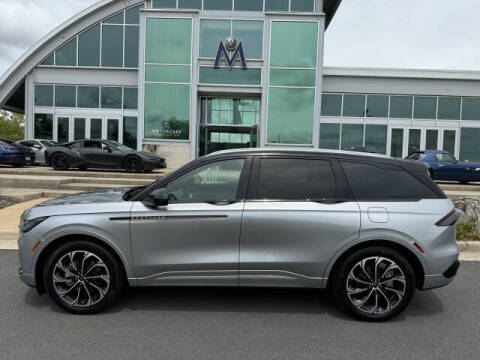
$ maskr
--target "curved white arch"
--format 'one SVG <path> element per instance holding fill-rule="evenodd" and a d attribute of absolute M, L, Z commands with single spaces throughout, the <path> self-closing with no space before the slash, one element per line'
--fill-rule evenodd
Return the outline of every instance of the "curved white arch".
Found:
<path fill-rule="evenodd" d="M 109 16 L 128 7 L 144 2 L 144 0 L 102 0 L 97 3 L 89 7 L 60 25 L 41 39 L 22 55 L 22 57 L 13 64 L 0 79 L 0 108 L 2 108 L 6 102 L 16 89 L 20 87 L 28 73 L 53 51 L 82 31 Z"/>

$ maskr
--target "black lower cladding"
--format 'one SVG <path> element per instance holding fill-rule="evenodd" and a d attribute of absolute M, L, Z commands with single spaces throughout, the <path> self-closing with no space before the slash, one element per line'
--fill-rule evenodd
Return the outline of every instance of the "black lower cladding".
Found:
<path fill-rule="evenodd" d="M 455 276 L 460 266 L 460 262 L 458 260 L 454 262 L 443 274 L 446 278 L 451 278 Z"/>

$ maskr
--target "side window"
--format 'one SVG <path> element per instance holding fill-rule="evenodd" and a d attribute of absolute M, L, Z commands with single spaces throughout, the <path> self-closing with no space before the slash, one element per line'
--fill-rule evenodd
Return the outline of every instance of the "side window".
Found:
<path fill-rule="evenodd" d="M 357 201 L 394 201 L 396 200 L 403 201 L 423 199 L 433 199 L 438 198 L 437 194 L 415 177 L 399 167 L 382 164 L 370 164 L 344 161 L 342 164 L 346 175 L 354 195 Z"/>
<path fill-rule="evenodd" d="M 289 159 L 265 158 L 260 161 L 260 165 L 256 198 L 262 200 L 266 199 L 273 200 L 297 200 L 302 201 L 309 200 L 334 199 L 336 194 L 336 184 L 335 177 L 330 162 L 326 160 L 304 159 L 293 158 Z"/>
<path fill-rule="evenodd" d="M 69 148 L 81 148 L 85 147 L 84 144 L 85 143 L 81 141 L 79 142 L 71 143 L 69 146 Z"/>
<path fill-rule="evenodd" d="M 102 144 L 98 142 L 94 141 L 86 141 L 85 144 L 85 148 L 89 148 L 98 149 L 102 148 Z"/>
<path fill-rule="evenodd" d="M 455 162 L 455 159 L 451 156 L 448 154 L 444 153 L 440 153 L 435 155 L 436 162 Z"/>
<path fill-rule="evenodd" d="M 167 185 L 170 200 L 174 202 L 176 201 L 183 202 L 230 202 L 236 200 L 241 175 L 245 160 L 243 159 L 233 159 L 207 164 L 195 169 L 179 178 L 174 180 Z"/>

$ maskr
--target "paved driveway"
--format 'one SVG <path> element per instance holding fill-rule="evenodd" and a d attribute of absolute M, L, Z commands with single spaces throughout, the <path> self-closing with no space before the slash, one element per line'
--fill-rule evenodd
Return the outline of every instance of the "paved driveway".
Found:
<path fill-rule="evenodd" d="M 64 313 L 45 296 L 39 297 L 34 289 L 26 288 L 16 277 L 17 268 L 16 251 L 2 250 L 0 254 L 0 359 L 66 359 L 71 360 L 82 359 L 182 359 L 207 360 L 222 359 L 363 359 L 478 359 L 480 355 L 480 262 L 463 262 L 459 275 L 451 286 L 433 291 L 417 293 L 412 304 L 405 314 L 391 322 L 378 324 L 364 323 L 350 319 L 337 310 L 324 292 L 309 290 L 249 289 L 133 289 L 109 312 L 94 316 L 75 316 Z"/>

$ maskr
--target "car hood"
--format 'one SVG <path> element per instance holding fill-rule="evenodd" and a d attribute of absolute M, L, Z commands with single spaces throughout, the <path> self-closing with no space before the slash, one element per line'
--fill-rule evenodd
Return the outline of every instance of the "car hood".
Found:
<path fill-rule="evenodd" d="M 124 194 L 131 188 L 118 188 L 92 192 L 80 193 L 56 199 L 49 200 L 39 204 L 25 211 L 23 215 L 23 219 L 32 219 L 40 217 L 91 214 L 109 213 L 110 214 L 125 213 L 129 212 L 133 203 L 122 199 Z"/>
<path fill-rule="evenodd" d="M 479 168 L 480 170 L 480 162 L 459 162 L 460 165 L 471 168 Z"/>
<path fill-rule="evenodd" d="M 102 203 L 106 203 L 117 202 L 122 201 L 123 195 L 131 188 L 118 188 L 114 189 L 110 189 L 92 192 L 88 192 L 80 193 L 59 198 L 46 201 L 37 205 L 38 207 L 47 206 L 65 205 L 82 204 Z"/>
<path fill-rule="evenodd" d="M 8 151 L 14 151 L 22 153 L 30 153 L 31 151 L 29 148 L 24 146 L 20 144 L 14 143 L 2 143 L 2 145 L 0 145 L 0 147 L 4 148 Z"/>

